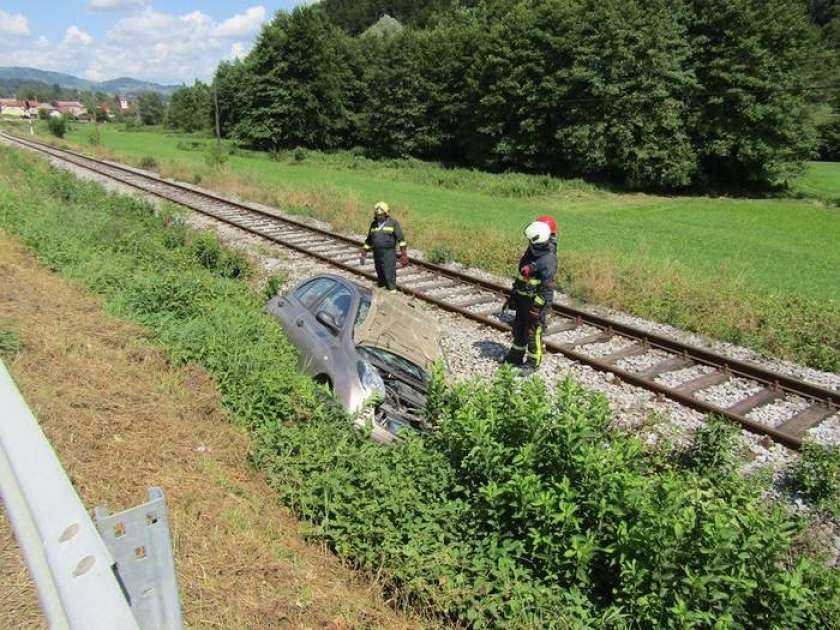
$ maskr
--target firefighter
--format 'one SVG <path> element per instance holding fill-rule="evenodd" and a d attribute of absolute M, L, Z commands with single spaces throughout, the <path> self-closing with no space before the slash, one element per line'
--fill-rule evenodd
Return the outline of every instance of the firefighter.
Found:
<path fill-rule="evenodd" d="M 527 226 L 524 233 L 529 243 L 528 248 L 519 263 L 519 273 L 514 282 L 507 305 L 515 309 L 516 313 L 512 326 L 513 343 L 503 362 L 522 368 L 527 372 L 533 372 L 540 367 L 543 354 L 543 335 L 547 315 L 553 301 L 555 286 L 554 277 L 557 270 L 557 257 L 551 242 L 551 229 L 545 222 L 535 221 Z"/>
<path fill-rule="evenodd" d="M 360 257 L 360 264 L 364 265 L 368 251 L 373 251 L 378 287 L 385 288 L 392 293 L 396 293 L 396 248 L 400 248 L 400 262 L 402 267 L 408 266 L 409 261 L 407 251 L 407 245 L 400 225 L 398 221 L 390 217 L 390 210 L 388 204 L 384 202 L 378 202 L 374 208 L 374 217 L 364 244 L 364 249 Z"/>

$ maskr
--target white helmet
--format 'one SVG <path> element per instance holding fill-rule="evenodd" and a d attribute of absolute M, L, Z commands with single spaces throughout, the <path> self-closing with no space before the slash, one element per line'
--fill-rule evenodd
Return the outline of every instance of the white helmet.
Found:
<path fill-rule="evenodd" d="M 525 228 L 524 234 L 531 244 L 540 245 L 548 243 L 551 236 L 551 231 L 549 226 L 543 222 L 538 222 L 534 221 Z"/>

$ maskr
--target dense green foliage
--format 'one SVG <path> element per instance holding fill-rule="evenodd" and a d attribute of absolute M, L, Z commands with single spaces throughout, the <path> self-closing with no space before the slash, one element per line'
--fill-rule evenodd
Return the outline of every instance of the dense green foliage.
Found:
<path fill-rule="evenodd" d="M 166 127 L 173 129 L 178 129 L 189 133 L 210 128 L 214 125 L 214 109 L 211 89 L 205 84 L 197 80 L 193 86 L 180 88 L 172 94 L 166 113 Z"/>
<path fill-rule="evenodd" d="M 144 125 L 157 125 L 163 122 L 165 114 L 165 107 L 160 95 L 156 92 L 143 92 L 137 98 L 137 106 L 140 119 Z"/>
<path fill-rule="evenodd" d="M 301 146 L 328 150 L 361 146 L 371 155 L 435 157 L 489 168 L 571 173 L 621 182 L 634 188 L 675 189 L 710 182 L 765 187 L 791 179 L 817 148 L 817 105 L 807 90 L 831 55 L 802 3 L 785 0 L 709 0 L 601 0 L 486 0 L 473 7 L 442 0 L 438 2 L 329 2 L 279 13 L 265 28 L 248 59 L 219 67 L 226 132 L 255 147 L 273 149 Z M 353 35 L 377 20 L 383 11 L 424 29 L 409 28 L 386 35 Z M 244 87 L 234 90 L 234 75 Z"/>
<path fill-rule="evenodd" d="M 828 447 L 813 443 L 805 443 L 800 458 L 794 462 L 791 468 L 789 478 L 789 485 L 792 490 L 805 494 L 820 507 L 833 513 L 836 519 L 840 520 L 840 447 Z"/>
<path fill-rule="evenodd" d="M 439 372 L 433 381 L 427 414 L 439 429 L 427 438 L 410 438 L 397 448 L 384 449 L 353 430 L 344 414 L 320 402 L 311 383 L 295 372 L 295 354 L 275 324 L 261 311 L 262 297 L 239 280 L 224 259 L 237 259 L 210 236 L 197 236 L 172 217 L 134 199 L 112 195 L 19 153 L 0 147 L 0 227 L 20 237 L 51 268 L 103 294 L 111 311 L 149 326 L 179 361 L 198 361 L 214 375 L 232 418 L 256 431 L 255 462 L 264 468 L 282 500 L 313 523 L 312 533 L 361 568 L 376 573 L 402 604 L 472 627 L 679 627 L 715 625 L 752 628 L 840 626 L 840 575 L 813 560 L 793 555 L 791 539 L 801 525 L 762 498 L 762 488 L 717 465 L 713 476 L 704 475 L 706 462 L 728 462 L 726 440 L 715 434 L 704 440 L 691 467 L 648 456 L 638 439 L 608 429 L 610 414 L 605 400 L 568 381 L 549 393 L 540 381 L 518 382 L 509 370 L 500 371 L 493 382 L 446 387 Z"/>
<path fill-rule="evenodd" d="M 67 122 L 65 116 L 57 116 L 47 118 L 47 127 L 52 135 L 58 138 L 63 138 L 67 130 Z"/>

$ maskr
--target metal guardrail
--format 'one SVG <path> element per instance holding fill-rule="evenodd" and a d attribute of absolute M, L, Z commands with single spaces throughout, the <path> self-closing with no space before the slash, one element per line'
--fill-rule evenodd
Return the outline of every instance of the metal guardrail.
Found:
<path fill-rule="evenodd" d="M 157 526 L 139 534 L 141 540 L 146 540 L 152 552 L 144 572 L 143 597 L 131 602 L 132 580 L 123 578 L 111 550 L 95 527 L 51 446 L 14 383 L 4 364 L 0 360 L 0 493 L 17 540 L 34 581 L 43 611 L 51 629 L 94 630 L 138 630 L 142 628 L 181 628 L 181 613 L 178 601 L 163 495 L 157 488 L 150 491 L 151 503 L 135 508 L 138 513 L 156 515 L 146 525 Z M 156 593 L 152 606 L 157 612 L 151 617 L 135 607 L 150 608 L 148 593 Z M 101 528 L 110 525 L 109 514 L 101 508 L 98 514 Z M 136 573 L 137 569 L 126 566 L 126 573 Z M 114 517 L 125 519 L 127 512 Z"/>

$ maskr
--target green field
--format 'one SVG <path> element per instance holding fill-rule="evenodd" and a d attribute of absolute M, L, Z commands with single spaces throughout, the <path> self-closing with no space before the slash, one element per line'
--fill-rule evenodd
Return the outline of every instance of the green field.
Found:
<path fill-rule="evenodd" d="M 377 199 L 388 200 L 403 223 L 410 243 L 443 259 L 452 258 L 500 272 L 509 272 L 523 244 L 519 236 L 524 225 L 539 214 L 552 213 L 560 225 L 561 285 L 575 296 L 620 308 L 831 369 L 840 369 L 840 345 L 832 331 L 840 306 L 840 209 L 824 201 L 840 195 L 840 163 L 810 163 L 806 175 L 793 186 L 793 194 L 812 198 L 779 197 L 762 199 L 657 196 L 611 192 L 582 181 L 511 174 L 498 175 L 450 169 L 413 160 L 375 162 L 349 153 L 332 155 L 294 150 L 273 156 L 251 152 L 231 155 L 222 170 L 208 167 L 202 147 L 212 139 L 160 131 L 127 131 L 115 125 L 102 127 L 103 150 L 137 163 L 144 157 L 153 157 L 162 172 L 329 220 L 342 228 L 360 230 L 369 218 L 369 209 Z M 75 124 L 65 141 L 90 149 L 91 127 Z M 829 332 L 801 333 L 795 329 L 808 326 L 813 318 Z M 197 150 L 186 150 L 188 142 L 201 143 Z M 788 339 L 806 334 L 810 339 Z"/>

